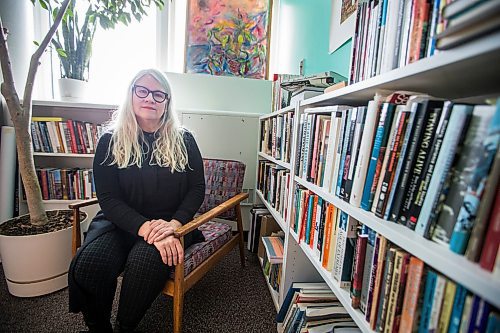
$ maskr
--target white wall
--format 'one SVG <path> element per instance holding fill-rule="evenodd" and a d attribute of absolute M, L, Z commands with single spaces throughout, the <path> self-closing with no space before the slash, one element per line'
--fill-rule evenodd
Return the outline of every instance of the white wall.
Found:
<path fill-rule="evenodd" d="M 219 76 L 215 76 L 204 74 L 182 74 L 169 72 L 167 75 L 171 82 L 173 89 L 176 109 L 180 111 L 204 110 L 219 111 L 225 111 L 258 114 L 263 114 L 271 112 L 271 82 L 266 80 L 249 79 Z"/>

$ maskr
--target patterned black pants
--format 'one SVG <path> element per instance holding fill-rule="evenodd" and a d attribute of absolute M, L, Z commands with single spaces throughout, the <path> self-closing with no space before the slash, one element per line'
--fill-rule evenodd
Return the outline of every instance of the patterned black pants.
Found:
<path fill-rule="evenodd" d="M 123 330 L 133 330 L 139 323 L 147 310 L 161 291 L 169 275 L 170 267 L 163 263 L 159 252 L 154 245 L 149 245 L 141 238 L 136 237 L 122 230 L 117 229 L 100 236 L 85 247 L 76 262 L 74 271 L 75 279 L 86 295 L 87 303 L 83 307 L 84 318 L 91 331 L 111 331 L 110 319 L 113 301 L 117 284 L 117 278 L 123 271 L 123 276 L 117 316 L 117 321 Z"/>

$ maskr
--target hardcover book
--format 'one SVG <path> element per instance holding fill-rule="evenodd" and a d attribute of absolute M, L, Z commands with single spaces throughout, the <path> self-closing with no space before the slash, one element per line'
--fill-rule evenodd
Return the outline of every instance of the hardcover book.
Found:
<path fill-rule="evenodd" d="M 487 133 L 487 129 L 495 111 L 495 106 L 488 106 L 480 105 L 474 107 L 470 124 L 468 128 L 461 153 L 457 161 L 452 167 L 449 182 L 449 187 L 445 189 L 446 197 L 441 210 L 436 227 L 433 234 L 432 239 L 438 243 L 448 245 L 450 241 L 460 209 L 463 205 L 465 193 L 467 192 L 467 186 L 472 182 L 474 175 L 474 170 L 479 167 L 478 163 L 481 156 L 483 139 Z M 460 225 L 467 221 L 459 221 Z"/>
<path fill-rule="evenodd" d="M 459 254 L 464 254 L 469 240 L 469 237 L 476 219 L 476 216 L 485 187 L 485 185 L 488 180 L 492 165 L 496 155 L 500 141 L 500 103 L 498 103 L 495 114 L 488 127 L 487 132 L 482 145 L 476 155 L 477 161 L 475 164 L 477 167 L 473 171 L 467 184 L 466 192 L 463 198 L 463 202 L 458 214 L 457 220 L 450 241 L 450 249 Z"/>

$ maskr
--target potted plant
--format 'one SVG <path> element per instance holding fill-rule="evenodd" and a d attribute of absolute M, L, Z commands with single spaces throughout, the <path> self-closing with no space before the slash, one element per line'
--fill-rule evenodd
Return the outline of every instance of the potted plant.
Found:
<path fill-rule="evenodd" d="M 145 1 L 135 0 L 130 1 L 130 11 L 123 10 L 123 5 L 128 1 L 104 1 L 105 5 L 99 1 L 89 1 L 84 4 L 80 3 L 78 7 L 76 1 L 72 0 L 61 22 L 61 27 L 55 34 L 51 42 L 57 52 L 60 61 L 61 77 L 59 84 L 61 97 L 83 97 L 89 77 L 89 68 L 92 51 L 92 45 L 98 24 L 104 29 L 110 29 L 121 23 L 127 25 L 134 18 L 139 21 L 146 13 L 144 9 L 150 6 L 152 0 Z M 61 8 L 59 3 L 53 3 L 45 0 L 48 9 L 55 18 Z M 154 0 L 155 4 L 161 8 L 164 0 Z"/>
<path fill-rule="evenodd" d="M 70 244 L 71 224 L 70 216 L 62 213 L 47 214 L 43 205 L 41 191 L 35 171 L 31 133 L 32 97 L 33 86 L 41 56 L 48 46 L 62 21 L 74 14 L 67 11 L 74 7 L 74 0 L 54 1 L 58 8 L 51 9 L 54 16 L 53 23 L 31 58 L 23 97 L 21 102 L 14 84 L 11 60 L 7 45 L 8 28 L 3 25 L 0 17 L 0 61 L 3 78 L 0 89 L 4 97 L 15 129 L 16 145 L 20 173 L 23 183 L 29 214 L 6 221 L 0 225 L 0 250 L 2 254 L 2 262 L 10 293 L 17 296 L 36 296 L 64 288 L 67 284 L 66 274 L 71 256 Z M 104 16 L 94 17 L 93 20 L 104 20 L 107 27 L 113 27 L 117 22 L 129 23 L 132 15 L 137 21 L 146 14 L 144 8 L 154 4 L 162 9 L 163 0 L 132 0 L 126 1 L 104 0 L 89 0 Z M 56 242 L 56 239 L 62 239 L 63 248 L 57 246 L 46 250 L 46 246 Z M 11 245 L 20 243 L 20 249 L 12 250 L 5 250 L 6 244 Z M 48 0 L 37 0 L 45 10 L 50 8 Z M 39 270 L 48 267 L 53 268 L 54 272 L 42 272 L 41 276 L 36 276 Z M 21 273 L 27 273 L 27 277 L 17 277 Z M 66 52 L 67 57 L 72 57 L 71 53 Z M 61 216 L 67 217 L 63 223 Z M 30 264 L 26 259 L 32 259 Z M 8 256 L 11 252 L 13 257 Z M 62 262 L 53 263 L 58 260 Z"/>

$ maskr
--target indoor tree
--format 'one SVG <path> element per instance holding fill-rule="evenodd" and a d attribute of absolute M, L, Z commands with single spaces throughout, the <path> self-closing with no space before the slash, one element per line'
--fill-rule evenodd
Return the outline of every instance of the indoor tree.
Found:
<path fill-rule="evenodd" d="M 0 60 L 3 78 L 0 89 L 4 97 L 15 129 L 16 145 L 19 164 L 19 170 L 23 182 L 31 224 L 38 226 L 47 224 L 48 220 L 42 200 L 42 196 L 35 169 L 33 155 L 33 150 L 31 134 L 32 102 L 32 95 L 35 78 L 41 57 L 53 38 L 62 21 L 74 14 L 69 12 L 67 8 L 74 8 L 75 0 L 52 0 L 52 4 L 47 0 L 38 0 L 41 6 L 46 9 L 52 8 L 53 22 L 47 33 L 41 42 L 37 43 L 37 50 L 32 54 L 25 85 L 24 94 L 21 102 L 14 82 L 11 59 L 7 45 L 8 29 L 3 24 L 0 17 Z M 164 0 L 86 0 L 95 10 L 99 10 L 103 15 L 99 16 L 101 26 L 111 28 L 117 23 L 129 24 L 132 15 L 136 20 L 140 20 L 146 13 L 143 9 L 153 4 L 162 9 Z M 30 0 L 34 5 L 36 0 Z"/>

